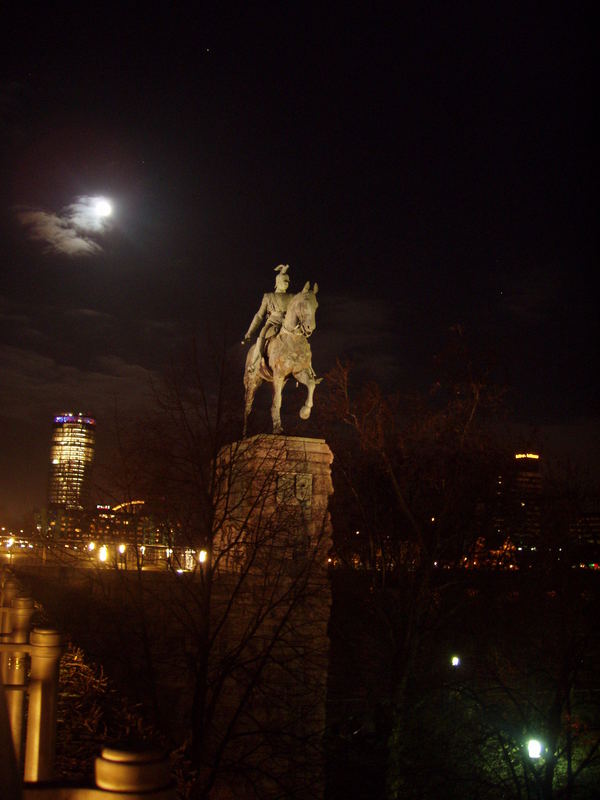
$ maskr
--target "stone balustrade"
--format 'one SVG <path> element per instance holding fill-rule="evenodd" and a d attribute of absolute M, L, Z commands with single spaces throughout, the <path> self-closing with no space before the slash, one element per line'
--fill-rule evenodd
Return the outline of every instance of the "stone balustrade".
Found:
<path fill-rule="evenodd" d="M 95 764 L 95 786 L 71 786 L 57 781 L 54 773 L 60 660 L 64 647 L 60 632 L 49 628 L 31 626 L 34 609 L 34 599 L 23 595 L 19 584 L 10 573 L 0 573 L 0 784 L 2 800 L 125 800 L 174 800 L 175 792 L 171 781 L 168 761 L 164 753 L 155 751 L 134 752 L 104 747 Z"/>

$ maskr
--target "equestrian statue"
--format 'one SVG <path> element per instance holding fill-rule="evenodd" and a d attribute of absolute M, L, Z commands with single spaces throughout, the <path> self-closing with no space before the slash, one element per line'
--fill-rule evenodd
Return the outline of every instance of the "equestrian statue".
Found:
<path fill-rule="evenodd" d="M 311 363 L 311 350 L 308 339 L 316 327 L 315 316 L 318 305 L 316 297 L 318 290 L 317 282 L 311 289 L 308 281 L 300 293 L 293 295 L 287 293 L 290 279 L 288 273 L 289 265 L 280 265 L 274 269 L 277 273 L 274 292 L 264 294 L 261 305 L 241 343 L 245 344 L 258 333 L 255 343 L 250 347 L 246 360 L 244 375 L 245 401 L 243 435 L 246 436 L 248 420 L 257 388 L 264 380 L 272 383 L 273 398 L 271 412 L 274 435 L 283 433 L 280 414 L 282 390 L 290 375 L 307 387 L 307 397 L 299 413 L 301 418 L 305 420 L 309 418 L 313 404 L 314 387 L 323 379 L 317 379 Z"/>

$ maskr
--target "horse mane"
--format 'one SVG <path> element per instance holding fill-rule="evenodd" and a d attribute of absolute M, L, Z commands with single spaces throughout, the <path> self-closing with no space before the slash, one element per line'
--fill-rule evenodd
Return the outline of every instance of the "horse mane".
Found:
<path fill-rule="evenodd" d="M 289 303 L 284 316 L 284 322 L 290 318 L 292 314 L 295 314 L 295 309 L 299 303 L 300 303 L 310 294 L 316 295 L 318 288 L 318 284 L 315 283 L 313 289 L 310 288 L 310 283 L 308 280 L 301 291 L 293 295 Z"/>

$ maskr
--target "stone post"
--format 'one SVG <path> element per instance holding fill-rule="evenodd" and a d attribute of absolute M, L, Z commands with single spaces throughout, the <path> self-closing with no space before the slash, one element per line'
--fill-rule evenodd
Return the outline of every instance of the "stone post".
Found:
<path fill-rule="evenodd" d="M 30 644 L 31 662 L 24 777 L 26 781 L 41 781 L 53 779 L 55 757 L 57 704 L 60 660 L 63 649 L 61 634 L 54 630 L 35 627 L 30 636 Z"/>
<path fill-rule="evenodd" d="M 11 604 L 13 599 L 18 595 L 20 588 L 18 581 L 11 577 L 6 577 L 3 583 L 1 594 L 2 598 L 2 603 L 0 604 L 4 607 L 9 607 Z"/>
<path fill-rule="evenodd" d="M 16 761 L 13 746 L 8 715 L 6 707 L 4 686 L 0 680 L 0 786 L 3 800 L 21 800 L 21 784 L 19 772 Z"/>
<path fill-rule="evenodd" d="M 6 655 L 6 665 L 4 677 L 6 692 L 6 704 L 12 733 L 14 750 L 17 761 L 20 764 L 23 739 L 23 728 L 24 708 L 27 678 L 28 656 L 26 650 L 12 652 Z M 30 622 L 34 611 L 34 600 L 30 597 L 15 597 L 12 602 L 11 616 L 12 628 L 9 638 L 13 644 L 27 644 L 29 637 Z"/>
<path fill-rule="evenodd" d="M 162 751 L 141 750 L 137 752 L 129 750 L 119 750 L 105 747 L 95 762 L 95 781 L 98 788 L 110 793 L 131 793 L 133 799 L 148 793 L 156 800 L 175 800 L 176 794 L 171 781 L 169 762 Z"/>

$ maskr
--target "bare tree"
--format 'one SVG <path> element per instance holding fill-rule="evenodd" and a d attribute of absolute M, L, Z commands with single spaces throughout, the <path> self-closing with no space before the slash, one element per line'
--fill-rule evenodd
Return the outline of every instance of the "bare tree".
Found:
<path fill-rule="evenodd" d="M 487 421 L 498 406 L 500 394 L 485 371 L 478 370 L 465 348 L 461 330 L 455 330 L 451 351 L 440 363 L 440 375 L 428 395 L 387 395 L 375 384 L 354 390 L 350 368 L 339 363 L 328 377 L 330 420 L 339 434 L 334 441 L 338 476 L 345 485 L 346 508 L 334 516 L 336 549 L 347 552 L 368 575 L 371 585 L 369 602 L 374 619 L 381 629 L 388 662 L 386 690 L 380 693 L 385 709 L 380 735 L 388 736 L 387 795 L 396 798 L 401 790 L 400 765 L 395 761 L 415 699 L 414 686 L 423 650 L 441 624 L 441 615 L 457 611 L 442 600 L 454 581 L 445 568 L 454 568 L 471 555 L 478 539 L 491 521 L 498 450 Z M 351 506 L 354 517 L 350 522 L 345 514 Z"/>
<path fill-rule="evenodd" d="M 600 643 L 596 630 L 599 597 L 594 576 L 578 570 L 559 560 L 555 552 L 547 550 L 533 567 L 508 582 L 483 585 L 466 609 L 464 666 L 455 671 L 447 686 L 454 699 L 453 707 L 455 730 L 468 721 L 469 730 L 463 741 L 465 752 L 477 752 L 473 742 L 480 741 L 480 758 L 472 759 L 471 780 L 477 779 L 481 797 L 510 796 L 546 800 L 594 796 L 600 776 L 600 707 L 598 703 L 598 670 L 600 663 Z M 537 751 L 528 747 L 530 741 L 540 742 Z"/>

